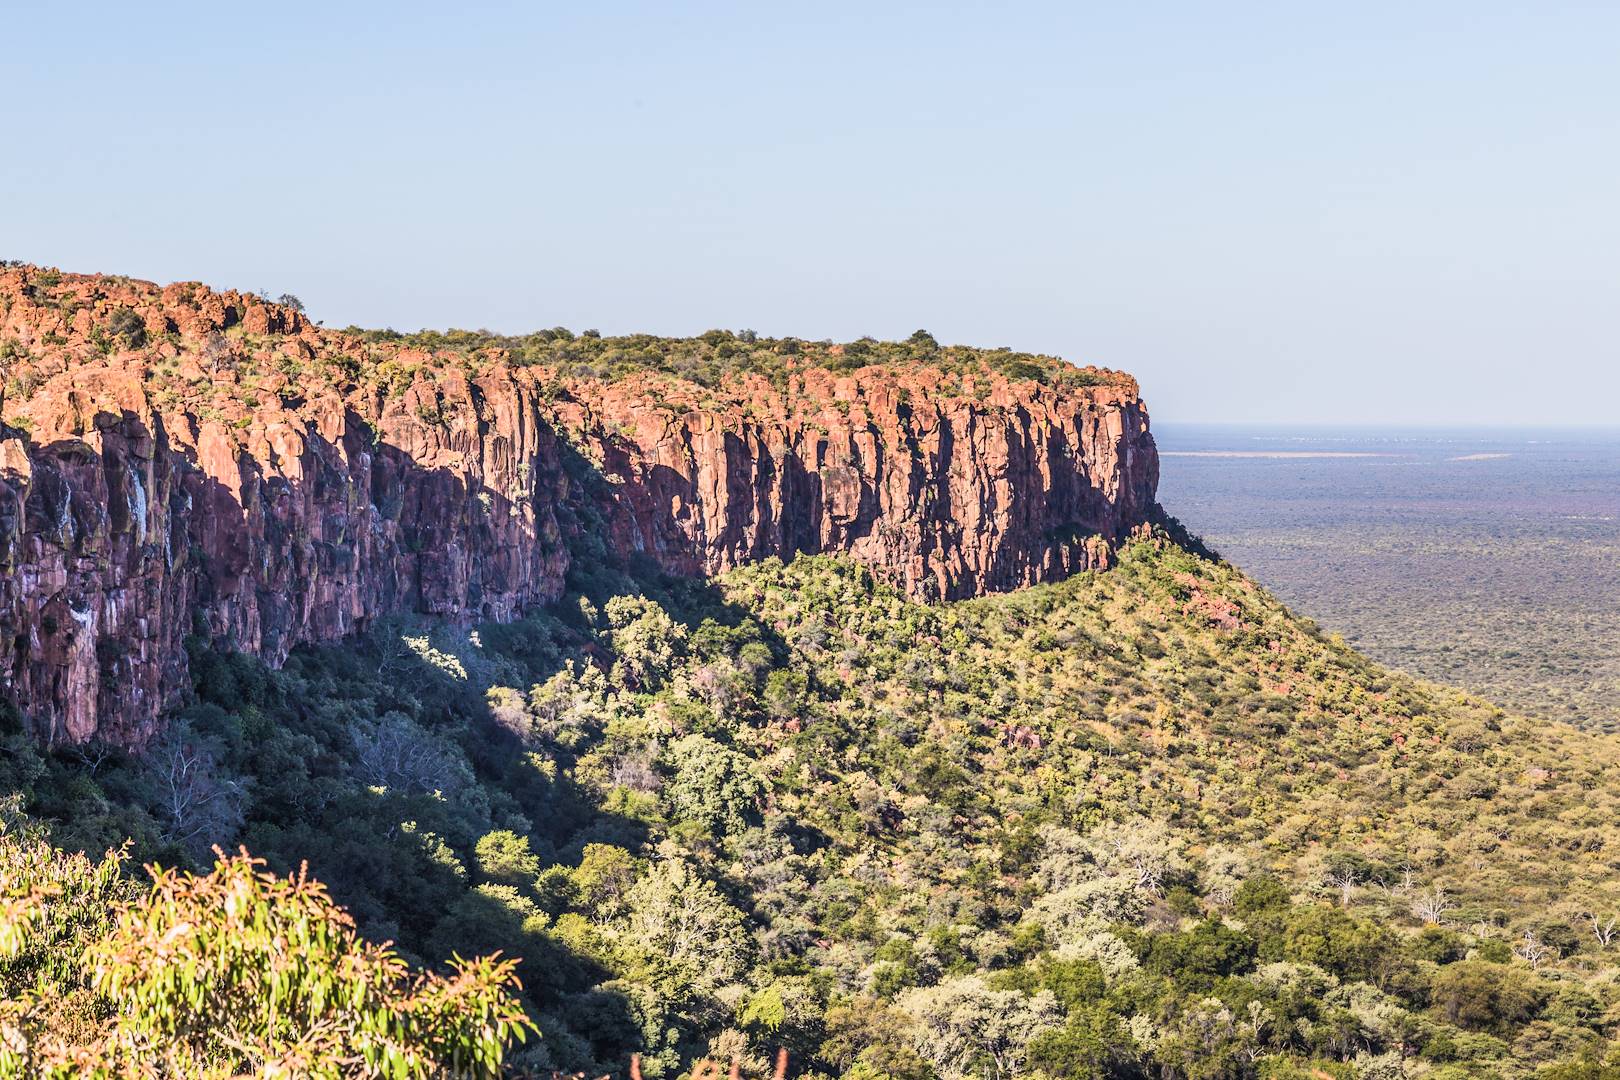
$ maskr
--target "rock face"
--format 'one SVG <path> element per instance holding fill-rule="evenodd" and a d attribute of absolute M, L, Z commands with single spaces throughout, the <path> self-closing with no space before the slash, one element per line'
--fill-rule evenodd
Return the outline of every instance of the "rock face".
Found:
<path fill-rule="evenodd" d="M 595 388 L 553 408 L 562 428 L 602 452 L 602 471 L 615 486 L 610 518 L 615 549 L 652 553 L 664 567 L 686 574 L 707 574 L 762 557 L 825 552 L 845 552 L 923 598 L 954 599 L 1051 580 L 1106 562 L 1110 545 L 1150 515 L 1159 465 L 1135 383 L 1060 392 L 999 380 L 973 395 L 942 393 L 940 372 L 868 369 L 841 378 L 821 369 L 795 379 L 785 394 L 756 378 L 707 407 L 690 392 L 649 408 L 654 380 L 638 378 Z"/>
<path fill-rule="evenodd" d="M 391 614 L 426 614 L 461 621 L 511 619 L 560 595 L 573 558 L 649 556 L 672 573 L 707 574 L 767 556 L 842 551 L 921 597 L 955 598 L 1047 580 L 1106 563 L 1112 546 L 1153 514 L 1158 460 L 1134 380 L 1102 371 L 1092 385 L 1062 390 L 984 372 L 964 378 L 927 367 L 797 370 L 784 382 L 743 374 L 717 390 L 649 371 L 608 382 L 515 365 L 498 352 L 431 354 L 320 329 L 295 312 L 248 295 L 15 268 L 0 271 L 0 386 L 11 387 L 0 428 L 0 692 L 45 740 L 143 743 L 188 684 L 187 638 L 232 645 L 277 666 L 298 643 L 335 641 Z"/>
<path fill-rule="evenodd" d="M 229 643 L 278 665 L 297 643 L 340 639 L 378 617 L 399 612 L 504 620 L 560 595 L 568 558 L 549 497 L 513 497 L 520 462 L 529 462 L 538 481 L 559 457 L 549 428 L 500 418 L 535 415 L 535 406 L 509 379 L 490 376 L 474 421 L 476 385 L 459 384 L 466 420 L 440 425 L 400 422 L 387 438 L 337 400 L 312 401 L 309 415 L 254 412 L 248 426 L 153 411 L 138 381 L 124 373 L 79 368 L 33 405 L 37 424 L 26 439 L 10 431 L 0 443 L 0 643 L 0 684 L 48 739 L 84 740 L 98 733 L 123 742 L 143 742 L 160 711 L 187 683 L 187 635 Z M 485 438 L 478 427 L 486 421 L 501 434 Z"/>

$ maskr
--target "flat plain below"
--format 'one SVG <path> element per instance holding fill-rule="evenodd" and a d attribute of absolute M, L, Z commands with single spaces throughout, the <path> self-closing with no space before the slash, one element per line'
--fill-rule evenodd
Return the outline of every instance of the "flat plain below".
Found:
<path fill-rule="evenodd" d="M 1168 511 L 1290 605 L 1382 662 L 1440 682 L 1466 687 L 1520 713 L 1561 719 L 1592 730 L 1620 731 L 1620 430 L 1500 430 L 1295 429 L 1159 423 L 1154 429 L 1163 458 L 1160 500 Z"/>

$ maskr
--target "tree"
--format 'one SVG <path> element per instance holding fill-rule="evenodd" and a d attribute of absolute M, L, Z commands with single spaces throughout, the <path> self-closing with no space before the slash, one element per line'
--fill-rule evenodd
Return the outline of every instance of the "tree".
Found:
<path fill-rule="evenodd" d="M 1189 930 L 1152 934 L 1146 940 L 1147 950 L 1142 962 L 1145 969 L 1167 975 L 1179 981 L 1196 980 L 1208 985 L 1208 977 L 1237 974 L 1253 965 L 1255 941 L 1244 933 L 1226 926 L 1217 918 L 1209 918 Z"/>
<path fill-rule="evenodd" d="M 1241 917 L 1248 918 L 1287 909 L 1291 900 L 1289 891 L 1277 878 L 1269 874 L 1263 873 L 1246 878 L 1233 895 L 1233 911 Z"/>
<path fill-rule="evenodd" d="M 517 690 L 507 686 L 493 686 L 486 693 L 486 700 L 491 718 L 497 727 L 505 731 L 527 746 L 535 745 L 533 726 L 527 709 L 524 695 Z"/>
<path fill-rule="evenodd" d="M 453 794 L 474 781 L 460 749 L 424 729 L 403 713 L 389 712 L 371 725 L 358 725 L 350 732 L 355 751 L 355 771 L 365 784 L 406 794 Z"/>
<path fill-rule="evenodd" d="M 1322 858 L 1318 869 L 1319 879 L 1323 887 L 1337 894 L 1341 907 L 1349 907 L 1355 889 L 1373 878 L 1372 868 L 1365 857 L 1353 852 L 1334 852 Z"/>
<path fill-rule="evenodd" d="M 1394 947 L 1394 938 L 1390 931 L 1374 922 L 1359 920 L 1337 908 L 1310 904 L 1290 912 L 1284 929 L 1282 949 L 1287 959 L 1297 962 L 1313 964 L 1344 979 L 1374 980 L 1381 963 Z"/>
<path fill-rule="evenodd" d="M 1040 897 L 1029 910 L 1029 918 L 1046 929 L 1048 941 L 1058 946 L 1081 941 L 1093 934 L 1106 931 L 1112 924 L 1140 922 L 1147 908 L 1146 897 L 1133 886 L 1128 878 L 1121 876 L 1106 876 L 1078 883 Z"/>
<path fill-rule="evenodd" d="M 945 980 L 935 986 L 910 990 L 901 995 L 896 1003 L 918 1021 L 912 1038 L 917 1051 L 935 1066 L 943 1080 L 967 1080 L 988 1074 L 995 1080 L 1002 1080 L 1022 1072 L 1029 1044 L 1037 1035 L 1057 1028 L 1063 1016 L 1054 996 L 1046 990 L 1029 997 L 1016 990 L 993 990 L 977 975 Z"/>
<path fill-rule="evenodd" d="M 703 735 L 693 734 L 676 741 L 665 749 L 661 762 L 673 774 L 662 792 L 673 817 L 695 824 L 712 833 L 731 833 L 741 831 L 757 813 L 757 804 L 764 791 L 764 786 L 754 773 L 751 759 Z"/>
<path fill-rule="evenodd" d="M 1137 890 L 1156 896 L 1162 894 L 1165 880 L 1169 875 L 1183 871 L 1187 866 L 1181 854 L 1181 846 L 1165 822 L 1138 818 L 1122 822 L 1106 824 L 1087 837 L 1088 846 L 1096 863 L 1112 872 L 1130 875 Z"/>
<path fill-rule="evenodd" d="M 121 340 L 125 347 L 132 349 L 139 348 L 147 342 L 147 333 L 145 323 L 139 314 L 129 307 L 118 307 L 109 316 L 105 325 L 107 333 L 112 337 Z"/>
<path fill-rule="evenodd" d="M 27 991 L 45 987 L 62 994 L 88 985 L 80 960 L 84 944 L 110 931 L 117 907 L 137 897 L 138 889 L 123 875 L 125 853 L 108 851 L 98 862 L 78 853 L 67 853 L 52 849 L 41 826 L 18 815 L 16 796 L 0 801 L 0 1000 L 18 999 Z"/>
<path fill-rule="evenodd" d="M 1448 913 L 1455 908 L 1444 887 L 1435 886 L 1418 895 L 1413 901 L 1412 910 L 1415 915 L 1430 924 L 1440 924 Z"/>
<path fill-rule="evenodd" d="M 1435 1009 L 1449 1022 L 1474 1030 L 1508 1034 L 1533 1018 L 1542 1000 L 1540 989 L 1520 970 L 1507 965 L 1480 960 L 1463 960 L 1440 968 L 1433 981 L 1432 994 Z"/>
<path fill-rule="evenodd" d="M 571 747 L 577 743 L 584 730 L 605 723 L 610 715 L 607 677 L 597 668 L 589 664 L 578 666 L 571 659 L 545 682 L 534 686 L 529 693 L 526 704 L 527 726 L 518 733 L 529 743 L 549 741 Z M 491 701 L 497 700 L 497 691 L 491 690 Z M 520 727 L 515 721 L 510 725 L 516 730 Z"/>
<path fill-rule="evenodd" d="M 211 373 L 215 374 L 235 368 L 235 357 L 229 341 L 224 335 L 217 333 L 210 333 L 204 341 L 200 353 L 203 362 Z"/>
<path fill-rule="evenodd" d="M 1135 923 L 1141 920 L 1151 903 L 1161 894 L 1167 878 L 1186 869 L 1178 843 L 1164 823 L 1140 818 L 1105 824 L 1083 836 L 1067 829 L 1047 828 L 1042 833 L 1044 851 L 1036 871 L 1036 880 L 1047 892 L 1031 907 L 1030 918 L 1046 928 L 1053 943 L 1078 942 L 1117 923 Z"/>
<path fill-rule="evenodd" d="M 1600 947 L 1606 948 L 1613 942 L 1620 927 L 1620 915 L 1601 915 L 1596 912 L 1586 912 L 1585 916 L 1595 940 Z"/>
<path fill-rule="evenodd" d="M 579 866 L 572 871 L 571 879 L 584 903 L 601 915 L 615 915 L 621 912 L 628 892 L 635 884 L 637 869 L 636 859 L 625 849 L 612 845 L 592 843 L 585 846 Z"/>
<path fill-rule="evenodd" d="M 1250 1051 L 1259 1047 L 1256 1029 L 1234 1013 L 1230 1006 L 1216 998 L 1206 997 L 1185 1002 L 1157 1035 L 1153 1048 L 1154 1056 L 1171 1075 L 1192 1080 L 1223 1080 L 1227 1077 L 1246 1075 L 1255 1055 Z"/>
<path fill-rule="evenodd" d="M 832 1005 L 825 1014 L 825 1037 L 819 1048 L 819 1056 L 847 1076 L 859 1067 L 876 1076 L 904 1080 L 928 1080 L 932 1073 L 928 1065 L 911 1044 L 912 1022 L 910 1017 L 893 1005 L 876 998 L 859 998 L 844 1004 Z"/>
<path fill-rule="evenodd" d="M 1549 958 L 1556 958 L 1558 950 L 1554 947 L 1543 942 L 1534 930 L 1527 929 L 1513 949 L 1514 954 L 1525 960 L 1534 969 L 1539 969 L 1542 963 Z"/>
<path fill-rule="evenodd" d="M 1067 1080 L 1104 1080 L 1126 1072 L 1136 1057 L 1135 1043 L 1120 1018 L 1099 1001 L 1070 1009 L 1068 1021 L 1063 1027 L 1036 1035 L 1028 1045 L 1027 1064 L 1030 1070 Z"/>
<path fill-rule="evenodd" d="M 1064 830 L 1047 830 L 1044 835 L 1046 851 L 1037 873 L 1038 879 L 1047 890 L 1059 889 L 1101 876 L 1123 877 L 1132 888 L 1150 897 L 1162 893 L 1166 878 L 1187 869 L 1179 841 L 1164 822 L 1139 817 L 1124 821 L 1105 823 L 1083 836 Z"/>
<path fill-rule="evenodd" d="M 533 901 L 512 886 L 484 883 L 452 900 L 434 927 L 429 942 L 431 954 L 441 956 L 458 956 L 500 953 L 534 958 L 546 955 L 544 936 L 550 919 Z M 535 975 L 543 984 L 556 976 L 555 965 L 549 965 Z"/>
<path fill-rule="evenodd" d="M 676 658 L 684 646 L 685 632 L 659 605 L 644 597 L 621 595 L 610 598 L 604 608 L 610 628 L 607 638 L 616 658 L 614 673 L 617 679 L 635 690 L 655 691 L 673 669 Z"/>
<path fill-rule="evenodd" d="M 786 668 L 778 668 L 770 672 L 766 679 L 763 695 L 764 704 L 771 717 L 779 721 L 786 721 L 803 714 L 808 687 L 808 678 L 803 672 Z"/>
<path fill-rule="evenodd" d="M 157 814 L 164 824 L 163 837 L 201 859 L 213 845 L 229 840 L 242 825 L 245 794 L 240 780 L 224 775 L 217 758 L 217 748 L 183 723 L 175 723 L 149 748 L 144 762 L 156 792 Z"/>
<path fill-rule="evenodd" d="M 738 978 L 751 952 L 742 913 L 729 903 L 712 883 L 698 876 L 684 861 L 671 860 L 659 863 L 631 889 L 627 897 L 630 914 L 624 929 L 624 940 L 677 981 L 707 992 Z"/>
<path fill-rule="evenodd" d="M 480 875 L 490 881 L 500 884 L 526 888 L 532 885 L 540 869 L 540 859 L 531 851 L 529 838 L 519 836 L 508 830 L 496 830 L 482 836 L 475 846 L 475 858 Z"/>
<path fill-rule="evenodd" d="M 1241 852 L 1219 845 L 1212 845 L 1205 851 L 1202 861 L 1202 880 L 1203 892 L 1216 907 L 1224 909 L 1231 906 L 1238 891 L 1251 869 L 1251 861 Z"/>

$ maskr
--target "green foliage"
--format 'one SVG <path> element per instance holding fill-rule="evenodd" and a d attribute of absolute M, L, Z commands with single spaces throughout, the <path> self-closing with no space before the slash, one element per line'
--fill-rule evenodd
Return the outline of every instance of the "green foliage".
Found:
<path fill-rule="evenodd" d="M 1435 976 L 1432 993 L 1435 1009 L 1450 1022 L 1467 1029 L 1511 1035 L 1534 1016 L 1542 1003 L 1545 992 L 1523 971 L 1507 965 L 1475 960 L 1466 960 L 1446 966 Z"/>
<path fill-rule="evenodd" d="M 1191 987 L 1197 985 L 1210 986 L 1216 976 L 1240 975 L 1252 967 L 1257 945 L 1248 934 L 1227 926 L 1218 918 L 1208 918 L 1189 929 L 1146 935 L 1141 944 L 1141 963 L 1144 970 L 1170 977 Z"/>
<path fill-rule="evenodd" d="M 1137 1057 L 1136 1047 L 1121 1017 L 1101 1003 L 1094 1003 L 1087 1006 L 1071 1007 L 1066 1024 L 1060 1029 L 1046 1031 L 1034 1037 L 1027 1049 L 1030 1070 L 1042 1075 L 1080 1080 L 1106 1080 L 1111 1077 L 1128 1074 L 1130 1065 Z"/>
<path fill-rule="evenodd" d="M 128 307 L 118 307 L 112 311 L 105 324 L 105 332 L 111 339 L 115 339 L 120 346 L 128 348 L 139 348 L 147 342 L 147 334 L 144 322 L 139 315 Z"/>
<path fill-rule="evenodd" d="M 816 1050 L 817 1057 L 846 1076 L 887 1077 L 897 1080 L 928 1080 L 932 1075 L 930 1068 L 912 1044 L 912 1018 L 895 1007 L 875 999 L 858 999 L 832 1005 L 826 1012 L 824 1025 L 825 1035 Z"/>
<path fill-rule="evenodd" d="M 1281 932 L 1268 951 L 1268 958 L 1286 959 L 1313 965 L 1344 979 L 1372 982 L 1377 980 L 1382 963 L 1395 948 L 1394 937 L 1387 929 L 1369 920 L 1357 919 L 1335 907 L 1311 905 L 1289 911 L 1283 920 Z"/>
<path fill-rule="evenodd" d="M 845 344 L 764 339 L 751 331 L 711 331 L 694 338 L 605 337 L 592 329 L 576 335 L 560 327 L 515 337 L 460 330 L 403 335 L 391 330 L 326 330 L 297 318 L 304 304 L 293 294 L 280 294 L 267 331 L 247 332 L 251 313 L 272 302 L 267 295 L 232 293 L 206 295 L 190 286 L 179 297 L 122 277 L 72 275 L 24 266 L 3 302 L 33 309 L 25 319 L 43 325 L 26 347 L 16 337 L 0 341 L 1 397 L 21 407 L 51 378 L 75 366 L 106 363 L 102 356 L 125 349 L 141 352 L 152 401 L 244 430 L 254 422 L 240 407 L 270 392 L 286 403 L 301 403 L 316 388 L 396 402 L 411 399 L 407 413 L 430 425 L 449 418 L 439 384 L 446 375 L 472 376 L 506 365 L 536 368 L 539 384 L 564 392 L 567 384 L 642 376 L 652 401 L 735 391 L 745 375 L 760 376 L 784 391 L 805 371 L 849 373 L 870 365 L 929 369 L 942 392 L 985 394 L 995 374 L 1069 388 L 1123 381 L 1113 373 L 1075 367 L 1055 357 L 957 346 L 941 347 L 924 333 L 903 342 L 879 342 L 866 338 Z M 222 330 L 202 334 L 146 329 L 191 322 L 173 311 L 175 303 L 200 305 Z M 32 427 L 28 416 L 12 416 L 15 429 Z M 287 345 L 296 326 L 298 345 Z"/>
<path fill-rule="evenodd" d="M 358 1066 L 389 1076 L 430 1076 L 447 1069 L 468 1074 L 495 1074 L 508 1038 L 522 1038 L 527 1024 L 507 989 L 514 980 L 511 961 L 456 962 L 454 977 L 410 976 L 403 962 L 389 950 L 362 942 L 319 884 L 304 878 L 284 879 L 260 872 L 252 859 L 223 859 L 208 877 L 157 871 L 150 898 L 125 910 L 115 931 L 90 949 L 94 985 L 121 1009 L 118 1053 L 142 1057 L 164 1052 L 185 1072 L 233 1048 L 238 1056 L 228 1068 L 275 1068 L 304 1075 L 340 1075 Z"/>
<path fill-rule="evenodd" d="M 710 991 L 734 981 L 743 970 L 751 948 L 742 913 L 729 903 L 714 886 L 681 860 L 659 863 L 631 889 L 626 900 L 629 911 L 627 946 L 636 951 L 654 978 Z"/>
<path fill-rule="evenodd" d="M 490 881 L 509 886 L 530 886 L 540 871 L 540 860 L 530 849 L 530 840 L 505 829 L 490 832 L 478 840 L 474 851 L 480 876 Z"/>
<path fill-rule="evenodd" d="M 52 996 L 66 996 L 87 988 L 88 980 L 78 953 L 84 942 L 97 940 L 111 931 L 115 909 L 135 896 L 135 889 L 123 875 L 123 854 L 111 852 L 98 861 L 50 847 L 42 829 L 17 813 L 14 799 L 0 804 L 0 1000 L 15 1002 L 36 991 L 46 990 Z"/>
<path fill-rule="evenodd" d="M 388 331 L 361 332 L 373 341 L 462 354 L 501 352 L 520 364 L 548 367 L 564 376 L 614 379 L 641 372 L 669 374 L 703 387 L 717 388 L 741 373 L 757 373 L 784 387 L 792 370 L 819 366 L 841 374 L 869 365 L 907 366 L 925 363 L 953 376 L 999 374 L 1011 380 L 1031 380 L 1051 385 L 1084 386 L 1104 381 L 1099 373 L 1075 367 L 1055 357 L 999 349 L 941 346 L 924 330 L 901 342 L 881 342 L 868 338 L 846 343 L 762 338 L 751 332 L 710 331 L 695 338 L 680 339 L 641 335 L 606 337 L 589 333 L 576 336 L 561 327 L 516 337 L 458 330 L 401 335 Z"/>
<path fill-rule="evenodd" d="M 0 837 L 5 894 L 0 907 L 0 973 L 10 982 L 32 969 L 26 988 L 7 991 L 10 1006 L 0 1013 L 0 1075 L 229 1077 L 248 1069 L 269 1076 L 347 1077 L 360 1074 L 395 1077 L 498 1074 L 508 1042 L 523 1040 L 531 1026 L 513 996 L 513 960 L 453 961 L 450 978 L 412 973 L 389 948 L 364 943 L 321 886 L 305 877 L 286 879 L 263 873 L 254 859 L 225 857 L 205 877 L 154 868 L 152 886 L 138 896 L 119 875 L 117 858 L 94 865 L 80 856 L 62 856 L 36 837 Z M 64 1008 L 80 1030 L 64 1024 Z"/>
<path fill-rule="evenodd" d="M 1029 997 L 1015 990 L 993 990 L 979 976 L 969 976 L 906 992 L 898 1003 L 918 1023 L 912 1037 L 918 1051 L 944 1080 L 966 1080 L 970 1077 L 990 1077 L 997 1080 L 1022 1073 L 1032 1039 L 1056 1029 L 1062 1014 L 1051 992 L 1043 991 Z"/>
<path fill-rule="evenodd" d="M 755 815 L 765 786 L 754 774 L 751 761 L 745 756 L 703 735 L 693 734 L 676 741 L 663 752 L 662 759 L 671 776 L 663 792 L 673 820 L 693 824 L 705 832 L 723 834 L 741 831 Z"/>
<path fill-rule="evenodd" d="M 773 984 L 753 994 L 739 1014 L 739 1022 L 745 1027 L 758 1025 L 773 1033 L 780 1030 L 787 1017 L 787 1010 L 780 987 Z"/>
<path fill-rule="evenodd" d="M 585 906 L 599 914 L 616 914 L 622 912 L 630 890 L 638 876 L 638 865 L 634 857 L 625 849 L 611 845 L 594 843 L 585 845 L 578 867 L 572 871 L 571 881 Z"/>
<path fill-rule="evenodd" d="M 280 672 L 198 647 L 196 696 L 176 727 L 229 811 L 202 815 L 212 842 L 244 843 L 284 877 L 305 860 L 353 915 L 360 940 L 397 942 L 398 955 L 443 972 L 454 954 L 522 958 L 521 1003 L 545 1034 L 515 1052 L 518 1069 L 608 1072 L 641 1051 L 647 1076 L 674 1077 L 714 1047 L 735 1048 L 749 1063 L 786 1044 L 799 1068 L 829 1076 L 1377 1076 L 1413 1073 L 1518 1077 L 1606 1046 L 1620 1011 L 1614 961 L 1599 932 L 1620 907 L 1603 839 L 1620 806 L 1605 780 L 1620 754 L 1601 740 L 1520 722 L 1476 701 L 1381 670 L 1293 617 L 1237 572 L 1158 537 L 1130 545 L 1110 572 L 954 605 L 916 604 L 838 559 L 767 561 L 707 582 L 674 581 L 602 564 L 575 579 L 582 591 L 514 626 L 464 631 L 393 625 L 345 649 L 297 650 Z M 135 858 L 209 866 L 179 829 L 155 754 L 48 755 L 17 736 L 0 766 L 59 845 L 100 851 L 133 837 Z M 90 999 L 68 1021 L 100 1023 Z M 1479 781 L 1505 795 L 1463 798 Z"/>
<path fill-rule="evenodd" d="M 1286 907 L 1290 901 L 1289 890 L 1271 874 L 1258 874 L 1242 882 L 1234 896 L 1232 905 L 1234 912 L 1241 916 L 1250 916 L 1263 912 Z"/>

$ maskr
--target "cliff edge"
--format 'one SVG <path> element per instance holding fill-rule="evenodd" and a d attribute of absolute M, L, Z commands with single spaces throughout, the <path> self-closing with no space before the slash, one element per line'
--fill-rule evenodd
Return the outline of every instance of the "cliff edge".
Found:
<path fill-rule="evenodd" d="M 649 557 L 671 572 L 703 575 L 764 557 L 844 552 L 921 598 L 958 598 L 1045 581 L 1107 563 L 1112 547 L 1153 515 L 1158 463 L 1145 407 L 1130 376 L 994 351 L 940 348 L 923 334 L 907 343 L 833 345 L 722 334 L 697 339 L 577 338 L 557 330 L 523 339 L 335 331 L 315 325 L 295 308 L 248 294 L 10 265 L 0 280 L 0 692 L 46 740 L 142 743 L 188 684 L 187 638 L 225 643 L 278 665 L 298 643 L 336 640 L 393 613 L 504 621 L 558 597 L 575 559 Z"/>

